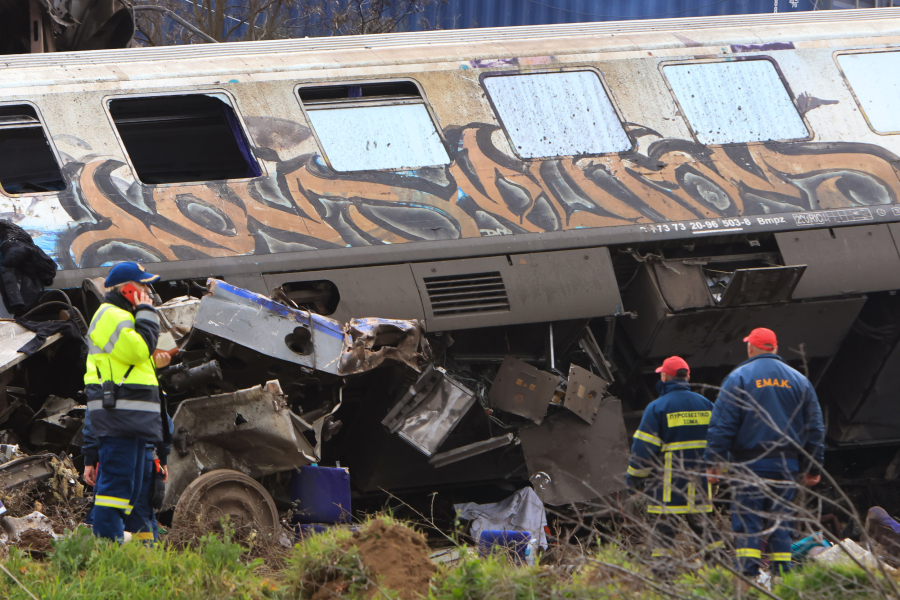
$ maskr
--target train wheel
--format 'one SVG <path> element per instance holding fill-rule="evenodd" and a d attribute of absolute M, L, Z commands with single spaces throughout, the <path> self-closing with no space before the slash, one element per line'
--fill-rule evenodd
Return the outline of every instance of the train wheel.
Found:
<path fill-rule="evenodd" d="M 277 530 L 279 521 L 277 509 L 271 495 L 258 482 L 246 475 L 235 470 L 219 469 L 202 475 L 193 481 L 182 494 L 176 505 L 173 516 L 173 525 L 177 528 L 198 528 L 202 531 L 212 531 L 220 528 L 222 518 L 227 517 L 235 531 L 236 541 L 246 540 L 255 533 L 271 534 Z"/>

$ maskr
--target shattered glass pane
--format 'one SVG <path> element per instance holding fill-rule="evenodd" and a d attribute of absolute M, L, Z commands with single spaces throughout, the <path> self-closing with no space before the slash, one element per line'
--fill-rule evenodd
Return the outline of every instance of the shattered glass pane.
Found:
<path fill-rule="evenodd" d="M 316 109 L 308 111 L 310 122 L 320 141 L 330 165 L 337 171 L 359 171 L 383 169 L 408 169 L 449 164 L 450 159 L 432 120 L 424 104 L 404 104 L 400 105 Z"/>
<path fill-rule="evenodd" d="M 534 158 L 618 152 L 629 150 L 632 146 L 597 74 L 592 71 L 571 72 L 487 77 L 483 80 L 501 120 L 518 154 L 524 158 Z"/>
<path fill-rule="evenodd" d="M 761 141 L 802 139 L 810 135 L 772 62 L 765 60 L 687 64 L 666 66 L 664 72 L 683 111 L 699 142 L 706 144 L 748 143 Z"/>

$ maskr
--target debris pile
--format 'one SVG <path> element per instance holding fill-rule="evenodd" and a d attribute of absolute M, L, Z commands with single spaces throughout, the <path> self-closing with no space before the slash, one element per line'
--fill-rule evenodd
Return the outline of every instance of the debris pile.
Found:
<path fill-rule="evenodd" d="M 163 509 L 193 515 L 204 505 L 224 506 L 223 515 L 253 521 L 253 530 L 262 530 L 284 519 L 292 510 L 291 472 L 312 464 L 348 465 L 353 490 L 362 493 L 504 480 L 534 487 L 538 503 L 566 505 L 618 491 L 628 451 L 621 402 L 606 391 L 614 375 L 585 321 L 566 333 L 566 343 L 554 345 L 552 324 L 547 357 L 529 361 L 509 354 L 483 363 L 457 362 L 445 352 L 454 340 L 449 332 L 426 333 L 423 322 L 363 317 L 344 323 L 302 308 L 281 292 L 269 298 L 215 278 L 201 286 L 195 281 L 169 282 L 169 290 L 154 292 L 160 318 L 159 348 L 174 357 L 157 375 L 174 427 Z M 5 464 L 0 464 L 0 491 L 41 488 L 29 506 L 56 507 L 67 527 L 73 525 L 88 502 L 80 480 L 82 433 L 86 409 L 82 390 L 89 321 L 108 293 L 101 279 L 85 279 L 75 303 L 65 292 L 37 289 L 46 277 L 28 289 L 31 304 L 20 308 L 28 320 L 0 321 L 0 442 Z M 581 356 L 562 373 L 556 366 L 560 351 Z M 255 483 L 253 497 L 245 495 L 247 478 Z M 202 478 L 215 473 L 215 484 Z"/>

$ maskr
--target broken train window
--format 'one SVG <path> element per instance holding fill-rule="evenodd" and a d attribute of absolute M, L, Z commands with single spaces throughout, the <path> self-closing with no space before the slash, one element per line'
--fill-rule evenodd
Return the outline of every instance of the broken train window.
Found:
<path fill-rule="evenodd" d="M 62 191 L 66 186 L 61 174 L 59 164 L 49 142 L 48 137 L 34 107 L 26 104 L 0 106 L 0 186 L 6 194 L 12 195 Z"/>
<path fill-rule="evenodd" d="M 706 145 L 719 144 L 798 140 L 808 138 L 809 132 L 773 62 L 765 59 L 724 62 L 707 62 L 664 66 L 664 73 L 685 117 L 699 142 Z"/>
<path fill-rule="evenodd" d="M 632 143 L 625 131 L 598 73 L 594 71 L 567 71 L 554 73 L 485 76 L 483 80 L 485 88 L 515 151 L 521 157 L 527 159 L 563 156 L 588 155 L 627 151 L 632 148 Z"/>
<path fill-rule="evenodd" d="M 138 179 L 145 184 L 167 184 L 251 178 L 261 176 L 261 170 L 242 126 L 227 96 L 223 94 L 191 94 L 147 97 L 109 99 L 109 111 Z"/>
<path fill-rule="evenodd" d="M 410 81 L 390 81 L 385 82 L 306 87 L 299 87 L 296 92 L 328 163 L 336 171 L 358 171 L 392 169 L 411 169 L 450 164 L 450 158 L 418 86 Z"/>

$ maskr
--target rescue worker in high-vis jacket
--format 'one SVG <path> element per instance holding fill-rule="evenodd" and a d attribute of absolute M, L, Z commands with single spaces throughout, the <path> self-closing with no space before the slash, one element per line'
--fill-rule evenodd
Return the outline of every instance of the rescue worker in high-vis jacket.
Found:
<path fill-rule="evenodd" d="M 739 568 L 747 577 L 756 578 L 761 564 L 761 532 L 774 528 L 768 539 L 767 548 L 771 569 L 774 573 L 789 571 L 791 566 L 791 525 L 797 478 L 806 486 L 818 484 L 823 461 L 825 432 L 821 410 L 813 387 L 806 377 L 784 363 L 779 356 L 776 334 L 769 329 L 756 328 L 745 339 L 749 358 L 736 368 L 724 381 L 713 411 L 704 458 L 710 465 L 707 471 L 710 481 L 716 484 L 723 470 L 722 465 L 728 464 L 732 490 L 732 525 Z"/>
<path fill-rule="evenodd" d="M 701 459 L 706 444 L 707 428 L 713 409 L 712 403 L 701 395 L 691 391 L 689 383 L 690 371 L 688 363 L 680 357 L 674 356 L 666 359 L 656 371 L 661 376 L 656 388 L 661 396 L 647 406 L 634 437 L 626 483 L 631 490 L 644 492 L 648 497 L 648 511 L 654 520 L 651 536 L 652 556 L 657 557 L 672 557 L 679 519 L 683 518 L 702 542 L 699 546 L 708 553 L 723 545 L 708 516 L 713 509 L 709 487 L 704 476 L 705 464 Z"/>
<path fill-rule="evenodd" d="M 89 416 L 94 434 L 99 441 L 99 476 L 96 481 L 94 465 L 86 465 L 84 476 L 88 483 L 94 483 L 95 503 L 93 511 L 93 531 L 96 536 L 116 540 L 124 540 L 124 521 L 140 498 L 145 465 L 144 457 L 146 444 L 163 440 L 160 396 L 155 371 L 169 362 L 168 354 L 154 355 L 159 333 L 159 319 L 149 294 L 149 284 L 158 280 L 159 276 L 148 273 L 136 262 L 121 262 L 112 267 L 104 284 L 108 290 L 101 305 L 92 319 L 88 333 L 89 352 L 85 377 L 85 391 Z"/>

